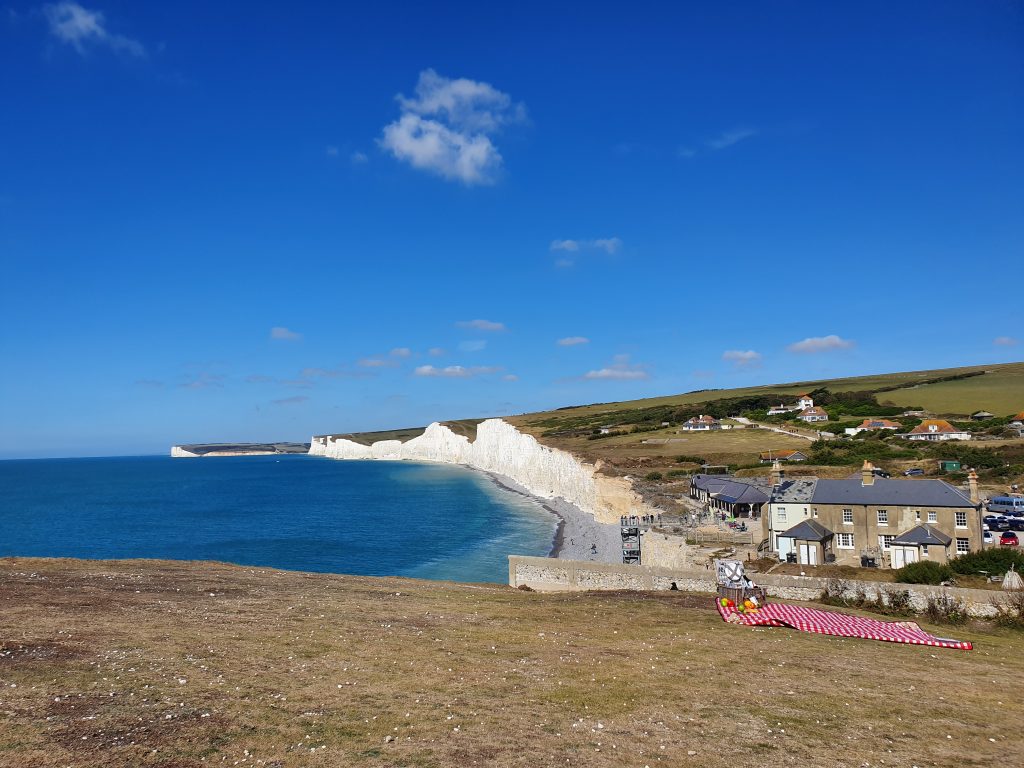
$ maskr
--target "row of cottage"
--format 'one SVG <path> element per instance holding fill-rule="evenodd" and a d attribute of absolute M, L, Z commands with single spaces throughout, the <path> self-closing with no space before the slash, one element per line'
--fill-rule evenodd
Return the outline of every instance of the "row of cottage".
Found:
<path fill-rule="evenodd" d="M 739 518 L 761 519 L 763 551 L 803 564 L 880 565 L 899 568 L 911 562 L 928 560 L 943 563 L 959 555 L 982 549 L 981 507 L 976 474 L 970 471 L 967 492 L 938 479 L 898 480 L 878 477 L 872 465 L 866 461 L 859 477 L 835 480 L 806 477 L 787 478 L 779 462 L 773 464 L 770 481 L 762 486 L 755 479 L 741 480 L 728 476 L 697 474 L 691 480 L 690 497 L 705 502 L 710 508 Z"/>

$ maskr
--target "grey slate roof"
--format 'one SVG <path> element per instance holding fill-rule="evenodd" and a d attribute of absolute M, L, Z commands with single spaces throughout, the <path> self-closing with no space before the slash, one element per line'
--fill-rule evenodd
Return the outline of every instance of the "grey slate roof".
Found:
<path fill-rule="evenodd" d="M 953 507 L 970 508 L 974 506 L 964 493 L 941 480 L 904 480 L 875 478 L 873 485 L 863 485 L 860 478 L 835 480 L 823 479 L 817 481 L 811 503 L 820 504 L 882 505 L 917 507 Z"/>
<path fill-rule="evenodd" d="M 829 529 L 814 520 L 804 520 L 779 534 L 779 537 L 789 538 L 806 541 L 823 542 L 833 537 L 834 533 Z"/>
<path fill-rule="evenodd" d="M 920 524 L 892 540 L 892 544 L 934 545 L 947 546 L 951 543 L 952 538 L 941 531 L 927 524 Z"/>
<path fill-rule="evenodd" d="M 729 476 L 717 475 L 704 475 L 700 474 L 694 476 L 692 483 L 696 488 L 705 490 L 716 498 L 729 503 L 738 503 L 755 504 L 767 502 L 769 497 L 765 490 L 748 483 L 736 480 Z"/>
<path fill-rule="evenodd" d="M 809 503 L 813 495 L 815 486 L 818 481 L 816 477 L 796 477 L 785 479 L 777 486 L 771 490 L 771 503 Z"/>

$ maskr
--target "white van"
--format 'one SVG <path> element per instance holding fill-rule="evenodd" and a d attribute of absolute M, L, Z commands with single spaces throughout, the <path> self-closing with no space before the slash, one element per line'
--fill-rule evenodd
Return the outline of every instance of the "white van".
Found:
<path fill-rule="evenodd" d="M 1024 516 L 1024 497 L 1012 496 L 996 497 L 989 500 L 986 509 L 990 512 L 1008 514 L 1017 517 Z"/>

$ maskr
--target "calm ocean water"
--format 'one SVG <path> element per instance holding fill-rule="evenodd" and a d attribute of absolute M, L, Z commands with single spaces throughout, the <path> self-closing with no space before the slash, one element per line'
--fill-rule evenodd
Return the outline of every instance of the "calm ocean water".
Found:
<path fill-rule="evenodd" d="M 475 581 L 506 582 L 508 554 L 547 555 L 557 520 L 532 500 L 499 488 L 483 474 L 452 466 L 401 462 L 341 461 L 305 456 L 251 456 L 192 459 L 149 457 L 0 461 L 0 555 L 91 558 L 152 558 L 208 560 L 309 571 Z"/>

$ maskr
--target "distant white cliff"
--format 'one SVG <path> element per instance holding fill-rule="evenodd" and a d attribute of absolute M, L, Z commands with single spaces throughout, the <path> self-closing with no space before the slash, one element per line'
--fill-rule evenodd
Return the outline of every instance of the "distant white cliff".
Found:
<path fill-rule="evenodd" d="M 599 466 L 585 462 L 567 452 L 542 445 L 532 436 L 523 433 L 502 419 L 490 419 L 478 424 L 476 441 L 454 433 L 447 427 L 435 422 L 428 426 L 422 435 L 404 442 L 393 440 L 377 442 L 367 446 L 349 440 L 325 436 L 312 438 L 309 454 L 338 459 L 416 460 L 458 464 L 505 476 L 538 497 L 563 499 L 594 516 L 598 522 L 618 524 L 621 515 L 657 514 L 656 510 L 645 504 L 626 479 L 606 476 L 599 473 Z"/>

